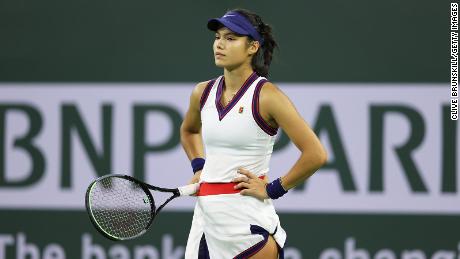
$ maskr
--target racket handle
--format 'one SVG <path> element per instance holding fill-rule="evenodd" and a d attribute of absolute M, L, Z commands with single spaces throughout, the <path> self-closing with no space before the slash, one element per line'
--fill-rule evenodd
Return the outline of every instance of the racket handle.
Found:
<path fill-rule="evenodd" d="M 178 187 L 178 189 L 180 193 L 181 196 L 189 196 L 194 194 L 199 190 L 200 184 L 198 183 L 194 183 L 196 184 L 185 185 L 187 186 Z"/>

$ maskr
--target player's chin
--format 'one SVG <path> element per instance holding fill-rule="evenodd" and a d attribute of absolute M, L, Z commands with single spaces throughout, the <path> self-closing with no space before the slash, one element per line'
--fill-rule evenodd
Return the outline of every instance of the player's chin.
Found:
<path fill-rule="evenodd" d="M 224 68 L 226 67 L 226 63 L 221 61 L 222 60 L 218 60 L 216 59 L 215 61 L 215 65 L 220 68 Z"/>
<path fill-rule="evenodd" d="M 232 70 L 239 67 L 242 64 L 238 63 L 232 63 L 228 62 L 216 61 L 215 63 L 217 67 L 226 69 L 231 70 Z"/>

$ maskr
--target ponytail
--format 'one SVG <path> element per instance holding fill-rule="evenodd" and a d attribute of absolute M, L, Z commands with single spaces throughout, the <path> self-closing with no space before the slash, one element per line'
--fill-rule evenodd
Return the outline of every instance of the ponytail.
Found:
<path fill-rule="evenodd" d="M 270 65 L 273 58 L 273 53 L 275 48 L 278 48 L 278 45 L 274 39 L 271 26 L 263 22 L 260 16 L 247 10 L 243 9 L 235 9 L 231 11 L 238 12 L 247 18 L 256 29 L 263 38 L 264 39 L 264 43 L 259 49 L 253 57 L 251 63 L 253 70 L 260 76 L 267 77 L 268 75 Z M 250 40 L 255 40 L 253 39 L 249 36 Z"/>

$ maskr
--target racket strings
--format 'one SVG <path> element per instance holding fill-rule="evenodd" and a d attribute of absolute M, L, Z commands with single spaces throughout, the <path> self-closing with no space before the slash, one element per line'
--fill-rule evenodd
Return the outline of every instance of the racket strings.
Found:
<path fill-rule="evenodd" d="M 153 202 L 145 192 L 138 184 L 122 178 L 113 177 L 109 177 L 95 183 L 90 192 L 90 203 L 92 215 L 96 223 L 107 234 L 115 238 L 120 239 L 132 238 L 144 232 L 148 226 L 152 218 L 151 207 L 151 202 Z"/>

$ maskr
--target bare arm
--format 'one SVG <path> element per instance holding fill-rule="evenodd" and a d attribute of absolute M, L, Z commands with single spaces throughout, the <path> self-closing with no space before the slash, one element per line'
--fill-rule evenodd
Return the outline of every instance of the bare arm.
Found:
<path fill-rule="evenodd" d="M 189 160 L 199 157 L 204 157 L 204 151 L 201 133 L 200 100 L 203 92 L 208 82 L 202 82 L 197 84 L 193 91 L 190 97 L 190 102 L 188 111 L 186 113 L 180 129 L 180 138 L 182 146 Z M 190 183 L 194 183 L 198 182 L 200 177 L 201 171 L 198 171 L 194 176 L 190 182 Z"/>
<path fill-rule="evenodd" d="M 327 157 L 326 151 L 315 134 L 305 121 L 301 117 L 288 97 L 272 83 L 267 82 L 262 88 L 259 98 L 260 115 L 273 127 L 281 127 L 286 133 L 290 139 L 297 147 L 301 151 L 301 155 L 291 169 L 285 175 L 281 177 L 282 186 L 286 191 L 300 184 L 308 178 L 327 162 Z M 243 195 L 248 195 L 253 196 L 262 200 L 268 198 L 265 186 L 266 182 L 257 178 L 256 174 L 242 168 L 237 171 L 247 177 L 237 177 L 233 181 L 238 183 L 236 189 L 243 189 L 240 193 Z"/>
<path fill-rule="evenodd" d="M 266 116 L 271 123 L 276 124 L 282 129 L 301 152 L 300 156 L 294 165 L 285 175 L 281 177 L 282 186 L 286 190 L 290 189 L 302 183 L 327 162 L 327 155 L 323 146 L 314 132 L 299 114 L 292 103 L 286 95 L 272 83 L 267 82 L 263 87 L 261 91 L 260 98 L 261 116 Z"/>

